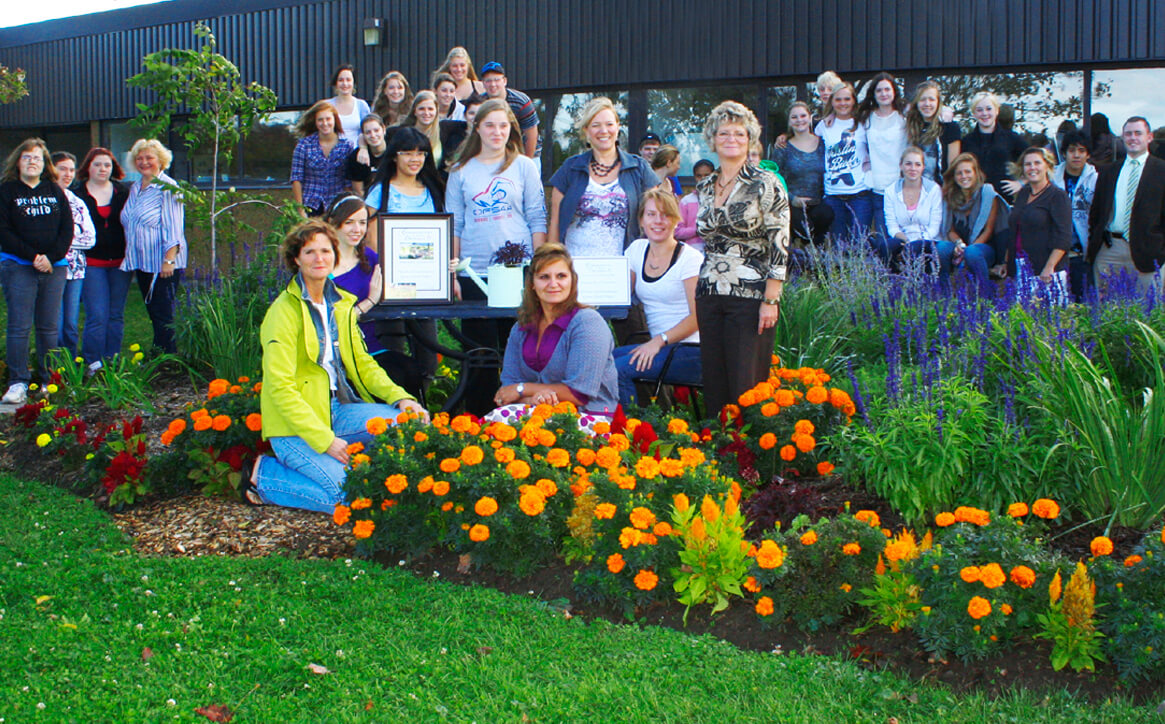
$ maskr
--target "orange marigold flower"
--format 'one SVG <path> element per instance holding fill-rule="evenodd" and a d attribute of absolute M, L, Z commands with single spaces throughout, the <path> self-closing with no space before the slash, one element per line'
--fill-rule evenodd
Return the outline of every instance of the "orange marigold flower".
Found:
<path fill-rule="evenodd" d="M 255 393 L 260 393 L 262 389 L 262 381 L 257 381 L 252 387 L 252 391 Z"/>
<path fill-rule="evenodd" d="M 370 508 L 372 506 L 372 502 L 370 498 L 361 497 L 352 502 L 351 507 L 352 510 L 361 510 Z"/>
<path fill-rule="evenodd" d="M 774 605 L 772 600 L 769 596 L 764 596 L 759 599 L 755 605 L 755 610 L 757 614 L 763 617 L 771 616 L 774 612 Z"/>
<path fill-rule="evenodd" d="M 466 413 L 453 418 L 450 424 L 450 428 L 455 432 L 460 433 L 464 433 L 469 432 L 473 424 L 472 420 Z"/>
<path fill-rule="evenodd" d="M 408 486 L 408 482 L 406 476 L 402 474 L 394 474 L 388 476 L 385 480 L 385 487 L 392 495 L 397 495 L 403 492 Z"/>
<path fill-rule="evenodd" d="M 355 468 L 370 462 L 370 458 L 368 455 L 360 453 L 352 456 L 349 464 L 351 468 Z"/>
<path fill-rule="evenodd" d="M 596 463 L 599 467 L 607 469 L 613 468 L 621 462 L 621 458 L 618 451 L 613 448 L 608 446 L 604 446 L 599 449 L 596 454 Z"/>
<path fill-rule="evenodd" d="M 567 450 L 560 448 L 553 448 L 546 453 L 546 462 L 553 467 L 560 468 L 564 468 L 569 466 L 571 461 L 570 454 Z"/>
<path fill-rule="evenodd" d="M 354 524 L 353 531 L 353 535 L 359 539 L 365 539 L 371 536 L 375 528 L 375 523 L 371 520 L 359 520 Z"/>
<path fill-rule="evenodd" d="M 1024 589 L 1030 588 L 1034 583 L 1036 579 L 1036 573 L 1029 567 L 1020 565 L 1012 568 L 1009 577 L 1012 583 Z"/>
<path fill-rule="evenodd" d="M 630 441 L 623 433 L 616 433 L 609 436 L 608 441 L 608 445 L 615 450 L 619 452 L 625 451 L 630 448 Z"/>
<path fill-rule="evenodd" d="M 230 386 L 229 381 L 220 378 L 211 381 L 208 385 L 207 399 L 212 399 L 226 393 Z"/>
<path fill-rule="evenodd" d="M 805 398 L 808 403 L 820 405 L 828 401 L 829 395 L 826 389 L 821 386 L 813 386 L 807 390 Z"/>
<path fill-rule="evenodd" d="M 810 435 L 797 435 L 796 437 L 795 444 L 798 450 L 803 453 L 811 452 L 816 446 L 816 440 Z"/>
<path fill-rule="evenodd" d="M 441 510 L 447 512 L 453 509 L 454 505 L 452 502 L 447 502 L 442 505 Z"/>
<path fill-rule="evenodd" d="M 1035 501 L 1032 505 L 1032 512 L 1038 517 L 1046 519 L 1054 519 L 1058 517 L 1060 512 L 1060 506 L 1052 499 L 1042 498 Z"/>
<path fill-rule="evenodd" d="M 839 587 L 839 589 L 846 593 L 852 592 L 852 585 L 848 583 L 842 583 Z"/>
<path fill-rule="evenodd" d="M 498 509 L 498 503 L 493 497 L 483 496 L 475 503 L 474 510 L 476 514 L 482 517 L 488 517 L 494 515 Z"/>
<path fill-rule="evenodd" d="M 557 494 L 558 490 L 557 484 L 553 481 L 549 479 L 544 478 L 536 481 L 535 488 L 546 498 L 552 497 Z"/>
<path fill-rule="evenodd" d="M 794 428 L 796 432 L 806 435 L 812 435 L 815 431 L 815 427 L 811 421 L 803 419 L 796 422 Z"/>
<path fill-rule="evenodd" d="M 981 527 L 987 525 L 990 521 L 990 515 L 987 511 L 967 506 L 961 506 L 955 509 L 954 516 L 957 522 L 967 522 Z"/>
<path fill-rule="evenodd" d="M 748 390 L 740 395 L 738 398 L 739 407 L 748 407 L 755 404 L 759 401 L 756 394 L 752 390 Z"/>
<path fill-rule="evenodd" d="M 450 484 L 446 481 L 441 480 L 433 482 L 432 491 L 433 495 L 440 497 L 446 495 L 450 490 Z"/>
<path fill-rule="evenodd" d="M 637 461 L 635 467 L 636 474 L 640 477 L 646 479 L 651 479 L 660 475 L 660 467 L 659 462 L 652 457 L 644 456 Z"/>
<path fill-rule="evenodd" d="M 1142 556 L 1134 554 L 1127 557 L 1124 561 L 1124 566 L 1129 568 L 1134 567 L 1138 564 L 1143 560 Z"/>
<path fill-rule="evenodd" d="M 661 521 L 654 525 L 653 530 L 653 535 L 660 537 L 666 537 L 672 535 L 674 531 L 669 522 Z"/>
<path fill-rule="evenodd" d="M 723 411 L 728 420 L 735 420 L 739 418 L 741 413 L 740 409 L 737 405 L 729 403 L 724 406 Z"/>
<path fill-rule="evenodd" d="M 241 386 L 237 385 L 233 385 L 229 388 L 229 392 L 233 394 L 237 394 L 242 392 Z"/>
<path fill-rule="evenodd" d="M 460 469 L 461 465 L 460 461 L 455 458 L 443 458 L 439 464 L 440 471 L 444 473 L 452 473 L 456 472 Z"/>
<path fill-rule="evenodd" d="M 595 517 L 599 519 L 612 519 L 618 510 L 615 505 L 611 503 L 599 503 L 594 510 Z"/>
<path fill-rule="evenodd" d="M 471 466 L 481 463 L 484 458 L 484 452 L 478 445 L 469 445 L 464 448 L 460 455 L 460 461 L 466 465 Z"/>
<path fill-rule="evenodd" d="M 576 451 L 576 458 L 581 465 L 588 467 L 594 463 L 596 459 L 596 454 L 591 448 L 581 448 Z"/>
<path fill-rule="evenodd" d="M 1110 555 L 1113 551 L 1113 544 L 1111 540 L 1104 536 L 1098 536 L 1091 541 L 1090 546 L 1090 550 L 1093 556 L 1105 556 Z"/>
<path fill-rule="evenodd" d="M 795 396 L 791 390 L 781 389 L 776 392 L 774 399 L 777 405 L 778 405 L 782 408 L 793 406 L 796 402 Z"/>
<path fill-rule="evenodd" d="M 642 533 L 634 528 L 626 527 L 621 530 L 619 537 L 619 542 L 622 548 L 627 549 L 639 545 L 642 541 Z"/>
<path fill-rule="evenodd" d="M 186 420 L 182 418 L 177 418 L 170 422 L 167 430 L 173 434 L 171 435 L 177 436 L 186 430 L 187 426 Z"/>
<path fill-rule="evenodd" d="M 690 506 L 689 498 L 684 493 L 678 493 L 673 498 L 673 504 L 676 511 L 681 512 L 685 512 Z"/>
<path fill-rule="evenodd" d="M 767 539 L 762 541 L 756 552 L 756 559 L 758 566 L 764 569 L 774 569 L 783 565 L 786 553 L 776 542 Z"/>
<path fill-rule="evenodd" d="M 948 527 L 952 525 L 956 522 L 955 516 L 949 512 L 940 512 L 935 519 L 935 524 L 939 527 Z"/>
<path fill-rule="evenodd" d="M 671 458 L 663 458 L 659 463 L 659 473 L 665 477 L 670 478 L 675 478 L 683 475 L 684 467 L 681 461 Z"/>
<path fill-rule="evenodd" d="M 671 418 L 668 423 L 667 427 L 668 433 L 679 434 L 683 434 L 689 432 L 689 425 L 685 420 L 677 418 Z"/>
<path fill-rule="evenodd" d="M 1029 511 L 1028 505 L 1023 502 L 1018 502 L 1008 505 L 1007 513 L 1010 517 L 1019 518 L 1028 515 Z"/>
<path fill-rule="evenodd" d="M 334 523 L 338 525 L 345 525 L 350 519 L 350 508 L 343 505 L 336 505 L 334 509 L 333 516 Z"/>
<path fill-rule="evenodd" d="M 979 580 L 986 588 L 991 589 L 999 588 L 1006 582 L 1007 576 L 998 563 L 990 563 L 979 568 Z"/>
<path fill-rule="evenodd" d="M 413 437 L 414 442 L 420 443 L 428 440 L 429 438 L 425 432 L 421 431 L 417 431 Z"/>
<path fill-rule="evenodd" d="M 262 428 L 262 415 L 259 413 L 249 413 L 245 419 L 245 425 L 247 429 L 253 432 L 260 432 Z"/>
<path fill-rule="evenodd" d="M 807 546 L 816 544 L 818 536 L 815 530 L 810 530 L 800 536 L 800 543 Z"/>
<path fill-rule="evenodd" d="M 162 433 L 161 439 L 161 443 L 165 446 L 169 446 L 173 441 L 175 436 L 169 429 Z"/>
<path fill-rule="evenodd" d="M 484 542 L 490 538 L 490 530 L 488 526 L 483 524 L 475 524 L 469 528 L 469 537 L 472 542 Z"/>
<path fill-rule="evenodd" d="M 513 440 L 518 436 L 518 431 L 513 427 L 504 423 L 494 423 L 491 427 L 491 435 L 497 440 L 504 442 L 508 442 Z"/>
<path fill-rule="evenodd" d="M 846 392 L 838 388 L 831 388 L 829 391 L 829 401 L 832 406 L 839 409 L 843 408 L 847 405 L 852 403 L 851 399 Z"/>
<path fill-rule="evenodd" d="M 761 435 L 758 441 L 759 447 L 763 450 L 770 450 L 776 445 L 777 441 L 776 435 L 770 432 Z"/>
<path fill-rule="evenodd" d="M 620 553 L 613 553 L 606 560 L 606 565 L 609 571 L 614 574 L 620 573 L 625 567 L 626 563 L 623 557 Z"/>
<path fill-rule="evenodd" d="M 357 441 L 349 444 L 346 449 L 350 456 L 361 452 L 365 450 L 364 446 L 362 442 Z"/>
<path fill-rule="evenodd" d="M 592 428 L 594 432 L 598 435 L 604 435 L 610 432 L 610 423 L 605 421 L 599 421 L 594 424 Z"/>
<path fill-rule="evenodd" d="M 212 426 L 215 431 L 222 432 L 229 428 L 232 423 L 232 419 L 226 415 L 216 415 L 212 421 Z"/>
<path fill-rule="evenodd" d="M 765 417 L 773 417 L 780 413 L 780 406 L 774 402 L 768 402 L 761 406 L 761 414 Z"/>
<path fill-rule="evenodd" d="M 794 460 L 796 456 L 796 448 L 792 445 L 786 445 L 781 448 L 780 453 L 781 459 L 788 462 Z"/>
<path fill-rule="evenodd" d="M 387 431 L 388 427 L 388 424 L 386 419 L 382 417 L 372 417 L 366 423 L 366 428 L 369 434 L 375 436 L 380 435 Z"/>
<path fill-rule="evenodd" d="M 632 526 L 638 529 L 645 530 L 654 526 L 656 519 L 655 515 L 650 509 L 641 506 L 633 509 L 629 516 Z"/>
<path fill-rule="evenodd" d="M 818 474 L 822 476 L 826 476 L 832 473 L 835 468 L 833 464 L 827 461 L 822 461 L 817 464 L 817 470 Z"/>
<path fill-rule="evenodd" d="M 508 464 L 514 461 L 516 457 L 515 451 L 510 448 L 502 447 L 495 450 L 494 455 L 496 461 L 501 464 Z"/>
<path fill-rule="evenodd" d="M 960 569 L 960 577 L 964 582 L 971 583 L 979 581 L 980 577 L 980 569 L 975 566 L 968 566 Z"/>
<path fill-rule="evenodd" d="M 1001 612 L 1006 616 L 1013 614 L 1013 608 L 1009 604 L 1003 603 L 1000 607 Z"/>
<path fill-rule="evenodd" d="M 844 545 L 842 550 L 845 555 L 850 555 L 852 556 L 861 554 L 861 545 L 855 542 L 851 542 Z"/>
<path fill-rule="evenodd" d="M 649 591 L 654 589 L 658 582 L 658 577 L 652 570 L 641 570 L 636 575 L 634 579 L 634 583 L 639 590 Z"/>
<path fill-rule="evenodd" d="M 531 469 L 529 464 L 522 460 L 514 460 L 507 465 L 506 470 L 509 475 L 514 478 L 520 480 L 527 478 L 530 475 Z"/>
<path fill-rule="evenodd" d="M 969 601 L 967 610 L 970 617 L 975 620 L 979 620 L 991 614 L 992 608 L 990 601 L 980 596 L 974 596 Z"/>
<path fill-rule="evenodd" d="M 533 517 L 542 513 L 545 507 L 545 497 L 535 488 L 531 487 L 528 491 L 520 496 L 519 501 L 519 508 L 527 515 Z"/>
<path fill-rule="evenodd" d="M 864 522 L 871 527 L 880 527 L 881 525 L 880 519 L 877 513 L 871 510 L 861 510 L 854 514 L 854 518 L 859 521 Z"/>
<path fill-rule="evenodd" d="M 706 461 L 706 457 L 702 451 L 696 448 L 684 448 L 680 450 L 680 462 L 686 467 L 695 467 L 702 464 Z"/>
<path fill-rule="evenodd" d="M 546 429 L 540 429 L 536 432 L 535 437 L 539 445 L 546 447 L 552 446 L 556 443 L 557 439 L 554 433 Z"/>
<path fill-rule="evenodd" d="M 762 589 L 762 587 L 754 576 L 748 576 L 746 580 L 742 585 L 745 590 L 754 593 L 759 593 Z"/>

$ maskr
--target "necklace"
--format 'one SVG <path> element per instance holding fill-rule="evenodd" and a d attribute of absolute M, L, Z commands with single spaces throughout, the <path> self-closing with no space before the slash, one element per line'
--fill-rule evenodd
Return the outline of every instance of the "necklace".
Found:
<path fill-rule="evenodd" d="M 592 152 L 592 157 L 589 164 L 592 171 L 596 176 L 606 176 L 613 172 L 620 164 L 618 154 L 610 165 L 601 164 Z"/>
<path fill-rule="evenodd" d="M 653 272 L 665 268 L 666 264 L 665 262 L 654 262 L 652 259 L 651 248 L 649 247 L 646 258 L 647 268 L 653 271 Z M 670 252 L 667 256 L 668 261 L 670 261 Z"/>
<path fill-rule="evenodd" d="M 1029 201 L 1033 200 L 1040 196 L 1051 184 L 1046 182 L 1045 185 L 1038 191 L 1032 191 L 1029 197 Z"/>

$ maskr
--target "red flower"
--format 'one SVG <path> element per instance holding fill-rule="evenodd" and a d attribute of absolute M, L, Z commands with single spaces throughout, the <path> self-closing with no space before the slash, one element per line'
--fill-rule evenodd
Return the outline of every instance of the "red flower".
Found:
<path fill-rule="evenodd" d="M 658 440 L 658 436 L 654 431 L 653 427 L 648 423 L 644 422 L 637 426 L 632 437 L 633 442 L 641 454 L 647 454 L 649 450 L 651 443 Z M 655 457 L 659 459 L 658 450 Z"/>
<path fill-rule="evenodd" d="M 614 414 L 612 417 L 609 431 L 611 435 L 616 434 L 623 433 L 626 427 L 626 423 L 627 419 L 620 402 L 617 406 Z"/>

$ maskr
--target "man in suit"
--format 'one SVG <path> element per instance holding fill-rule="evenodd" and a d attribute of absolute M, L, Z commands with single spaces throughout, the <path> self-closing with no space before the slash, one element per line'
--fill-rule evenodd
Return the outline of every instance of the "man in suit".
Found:
<path fill-rule="evenodd" d="M 1096 283 L 1099 289 L 1103 277 L 1125 272 L 1136 280 L 1138 292 L 1145 293 L 1158 277 L 1158 270 L 1165 265 L 1165 161 L 1149 155 L 1149 146 L 1153 139 L 1149 123 L 1144 117 L 1134 116 L 1124 123 L 1122 135 L 1128 155 L 1100 172 L 1089 219 L 1090 230 L 1087 260 L 1093 264 Z M 1155 289 L 1161 290 L 1158 280 Z"/>

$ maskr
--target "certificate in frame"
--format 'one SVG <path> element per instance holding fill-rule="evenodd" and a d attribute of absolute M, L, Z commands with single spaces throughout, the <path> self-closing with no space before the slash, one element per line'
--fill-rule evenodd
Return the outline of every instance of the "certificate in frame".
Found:
<path fill-rule="evenodd" d="M 381 214 L 377 220 L 381 248 L 380 265 L 384 284 L 380 304 L 452 304 L 452 287 L 449 266 L 452 239 L 453 219 L 452 214 Z"/>
<path fill-rule="evenodd" d="M 631 302 L 630 274 L 628 260 L 622 256 L 609 257 L 573 257 L 572 261 L 578 277 L 578 299 L 580 303 L 595 306 L 629 306 Z"/>

